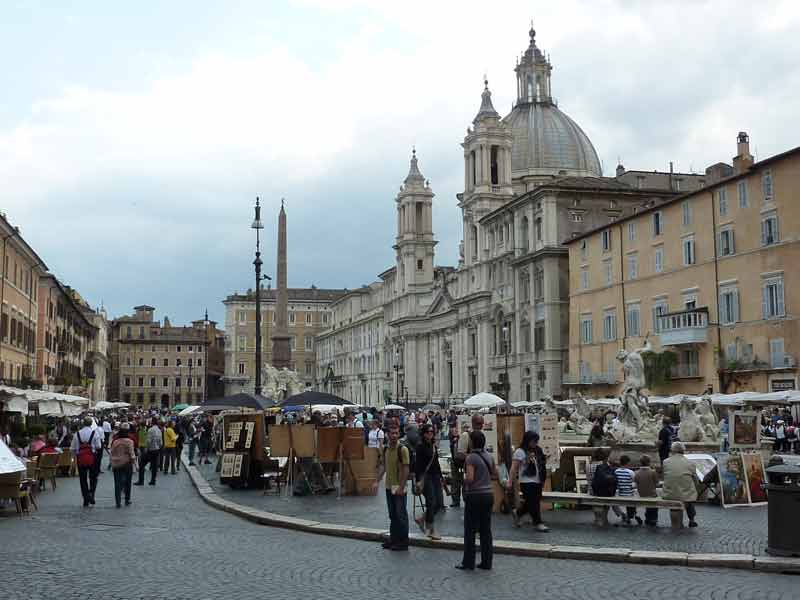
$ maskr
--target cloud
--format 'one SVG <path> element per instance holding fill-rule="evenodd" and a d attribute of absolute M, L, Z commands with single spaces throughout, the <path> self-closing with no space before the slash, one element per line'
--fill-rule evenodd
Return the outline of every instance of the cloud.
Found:
<path fill-rule="evenodd" d="M 369 282 L 393 262 L 394 196 L 407 171 L 410 147 L 416 144 L 422 170 L 436 193 L 434 213 L 438 264 L 454 264 L 462 228 L 455 198 L 463 179 L 461 140 L 479 105 L 482 75 L 488 73 L 496 108 L 506 115 L 514 99 L 514 58 L 526 47 L 530 13 L 535 12 L 538 43 L 554 61 L 553 88 L 560 107 L 579 123 L 593 141 L 609 174 L 620 156 L 628 168 L 665 169 L 671 159 L 680 170 L 696 169 L 733 156 L 736 131 L 747 130 L 761 158 L 793 147 L 794 93 L 800 87 L 798 9 L 792 1 L 762 6 L 719 2 L 639 3 L 605 1 L 548 3 L 510 2 L 492 13 L 480 2 L 445 3 L 305 0 L 295 3 L 301 22 L 284 23 L 260 14 L 270 34 L 239 47 L 206 43 L 188 59 L 173 60 L 171 54 L 135 54 L 129 61 L 152 61 L 146 77 L 120 88 L 78 78 L 31 103 L 12 126 L 0 130 L 0 180 L 4 181 L 3 207 L 54 271 L 97 304 L 102 298 L 115 314 L 147 301 L 179 321 L 194 318 L 207 306 L 220 319 L 225 295 L 251 287 L 252 233 L 249 226 L 254 195 L 265 201 L 265 262 L 274 261 L 274 221 L 280 197 L 286 195 L 290 221 L 290 284 L 352 287 Z M 303 18 L 315 24 L 314 37 L 298 37 Z M 292 36 L 272 35 L 286 25 Z"/>

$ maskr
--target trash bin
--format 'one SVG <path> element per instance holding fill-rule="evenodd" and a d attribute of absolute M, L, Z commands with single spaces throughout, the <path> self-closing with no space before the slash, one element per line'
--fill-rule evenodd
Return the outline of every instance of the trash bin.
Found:
<path fill-rule="evenodd" d="M 778 556 L 800 556 L 800 521 L 796 518 L 800 511 L 800 467 L 792 465 L 780 464 L 766 468 L 767 477 L 769 482 L 766 488 L 768 492 L 768 541 L 767 554 Z"/>

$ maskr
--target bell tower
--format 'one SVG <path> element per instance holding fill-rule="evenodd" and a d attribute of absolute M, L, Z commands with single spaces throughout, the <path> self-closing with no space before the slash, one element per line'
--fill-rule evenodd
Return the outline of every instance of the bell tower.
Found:
<path fill-rule="evenodd" d="M 432 218 L 432 202 L 434 195 L 429 185 L 419 170 L 415 149 L 413 148 L 409 172 L 396 198 L 397 210 L 397 233 L 395 245 L 397 268 L 398 286 L 400 294 L 420 292 L 427 290 L 432 286 L 434 278 L 434 248 L 437 242 L 433 239 Z"/>

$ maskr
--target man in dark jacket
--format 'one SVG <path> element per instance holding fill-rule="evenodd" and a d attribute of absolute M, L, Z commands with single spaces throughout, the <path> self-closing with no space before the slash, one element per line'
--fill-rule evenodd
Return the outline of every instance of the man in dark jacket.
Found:
<path fill-rule="evenodd" d="M 670 451 L 674 435 L 674 431 L 671 425 L 670 417 L 663 417 L 663 425 L 658 435 L 658 449 L 660 460 L 663 466 L 664 461 L 670 456 Z"/>

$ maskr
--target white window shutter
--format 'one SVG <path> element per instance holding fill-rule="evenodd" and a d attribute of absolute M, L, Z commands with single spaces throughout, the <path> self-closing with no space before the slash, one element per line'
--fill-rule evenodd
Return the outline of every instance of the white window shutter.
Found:
<path fill-rule="evenodd" d="M 731 229 L 729 232 L 730 254 L 734 254 L 735 252 L 735 235 L 733 230 Z"/>
<path fill-rule="evenodd" d="M 719 294 L 719 303 L 720 311 L 719 320 L 721 324 L 728 324 L 725 296 L 725 292 L 721 291 Z"/>
<path fill-rule="evenodd" d="M 781 279 L 776 282 L 777 312 L 778 316 L 784 316 L 784 301 L 783 284 L 783 280 Z"/>
<path fill-rule="evenodd" d="M 739 291 L 735 290 L 732 294 L 733 304 L 733 322 L 740 322 L 739 307 Z"/>
<path fill-rule="evenodd" d="M 769 286 L 765 284 L 762 288 L 762 313 L 763 319 L 769 318 Z"/>
<path fill-rule="evenodd" d="M 762 245 L 766 245 L 767 235 L 767 222 L 766 220 L 762 220 L 761 225 L 761 241 Z"/>

